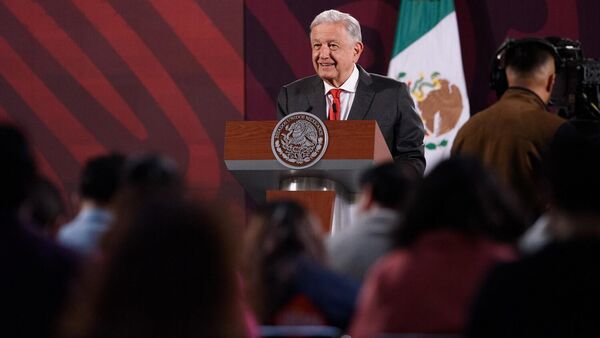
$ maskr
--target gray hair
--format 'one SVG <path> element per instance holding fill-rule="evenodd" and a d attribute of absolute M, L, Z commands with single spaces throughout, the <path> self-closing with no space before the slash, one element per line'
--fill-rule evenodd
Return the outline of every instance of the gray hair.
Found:
<path fill-rule="evenodd" d="M 322 12 L 316 16 L 310 25 L 311 30 L 316 26 L 325 23 L 336 23 L 340 22 L 343 23 L 346 29 L 349 34 L 354 40 L 358 42 L 362 42 L 362 38 L 360 25 L 358 21 L 354 17 L 347 13 L 344 13 L 333 9 L 331 10 L 327 10 Z"/>

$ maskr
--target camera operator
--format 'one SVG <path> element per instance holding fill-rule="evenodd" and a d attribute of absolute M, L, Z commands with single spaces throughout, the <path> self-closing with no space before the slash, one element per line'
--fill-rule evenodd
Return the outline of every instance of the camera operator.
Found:
<path fill-rule="evenodd" d="M 556 65 L 557 55 L 550 44 L 540 39 L 525 39 L 511 42 L 503 49 L 503 58 L 508 88 L 496 103 L 470 118 L 457 133 L 452 149 L 452 154 L 470 155 L 475 157 L 496 174 L 502 183 L 515 192 L 528 216 L 529 225 L 544 211 L 547 201 L 546 194 L 540 193 L 541 165 L 541 157 L 550 143 L 556 131 L 565 120 L 547 110 L 547 105 L 551 95 L 556 75 Z"/>

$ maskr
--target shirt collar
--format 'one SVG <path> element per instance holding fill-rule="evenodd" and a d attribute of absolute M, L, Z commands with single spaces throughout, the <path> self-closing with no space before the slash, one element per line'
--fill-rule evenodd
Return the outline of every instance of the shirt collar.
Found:
<path fill-rule="evenodd" d="M 533 97 L 535 102 L 541 107 L 545 110 L 547 110 L 547 105 L 536 93 L 531 90 L 527 88 L 516 86 L 511 86 L 513 87 L 509 87 L 505 93 L 508 92 L 516 93 L 520 91 L 525 93 Z M 510 95 L 512 94 L 506 94 L 508 95 L 506 96 Z"/>
<path fill-rule="evenodd" d="M 352 93 L 356 92 L 357 87 L 359 78 L 359 73 L 358 69 L 356 65 L 354 65 L 354 67 L 353 71 L 350 76 L 339 88 L 346 92 L 348 92 Z M 327 95 L 327 94 L 331 89 L 335 89 L 337 88 L 324 81 L 324 86 L 325 86 L 324 90 L 325 90 L 324 94 Z"/>

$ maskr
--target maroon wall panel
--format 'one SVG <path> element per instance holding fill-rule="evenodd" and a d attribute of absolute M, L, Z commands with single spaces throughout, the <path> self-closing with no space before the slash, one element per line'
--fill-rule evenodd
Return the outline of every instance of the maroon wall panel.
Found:
<path fill-rule="evenodd" d="M 0 2 L 0 119 L 8 119 L 25 126 L 31 136 L 43 171 L 69 192 L 76 187 L 80 165 L 91 156 L 112 150 L 130 153 L 153 151 L 168 154 L 179 163 L 192 187 L 206 195 L 226 197 L 242 204 L 242 190 L 224 168 L 222 160 L 224 121 L 244 119 L 243 0 L 216 1 L 202 0 L 134 0 L 130 1 L 76 0 L 7 0 Z"/>

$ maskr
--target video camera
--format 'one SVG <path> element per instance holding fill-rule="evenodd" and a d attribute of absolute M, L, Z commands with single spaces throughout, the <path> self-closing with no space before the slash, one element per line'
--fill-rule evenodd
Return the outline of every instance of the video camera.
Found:
<path fill-rule="evenodd" d="M 498 97 L 502 95 L 508 87 L 505 70 L 505 57 L 506 51 L 519 44 L 534 43 L 549 51 L 554 56 L 556 63 L 556 78 L 549 104 L 551 110 L 555 111 L 561 116 L 568 119 L 600 120 L 600 111 L 599 107 L 600 95 L 600 61 L 584 57 L 580 42 L 560 37 L 507 39 L 496 52 L 492 64 L 490 87 L 495 90 Z"/>

